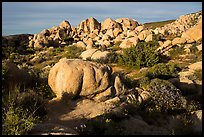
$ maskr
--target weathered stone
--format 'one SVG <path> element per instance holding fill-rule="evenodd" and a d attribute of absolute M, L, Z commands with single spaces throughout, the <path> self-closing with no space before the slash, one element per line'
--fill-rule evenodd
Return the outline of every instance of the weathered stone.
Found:
<path fill-rule="evenodd" d="M 93 45 L 93 40 L 90 38 L 86 39 L 83 39 L 83 41 L 86 45 L 86 49 L 91 49 Z"/>
<path fill-rule="evenodd" d="M 119 23 L 115 21 L 110 18 L 108 18 L 105 20 L 104 21 L 101 25 L 101 30 L 106 30 L 113 29 L 117 28 L 122 30 L 122 29 Z"/>
<path fill-rule="evenodd" d="M 28 135 L 78 135 L 78 133 L 74 130 L 70 128 L 66 127 L 62 125 L 51 123 L 48 123 L 44 124 L 36 124 L 33 128 L 29 133 Z"/>
<path fill-rule="evenodd" d="M 145 42 L 148 42 L 153 40 L 153 36 L 154 35 L 150 34 L 146 37 Z"/>
<path fill-rule="evenodd" d="M 147 36 L 151 34 L 152 33 L 148 30 L 143 30 L 143 31 L 139 33 L 138 38 L 141 40 L 145 40 Z"/>
<path fill-rule="evenodd" d="M 181 37 L 187 39 L 188 44 L 189 42 L 189 40 L 193 40 L 197 41 L 202 38 L 202 19 L 197 25 L 189 29 L 185 32 L 183 33 Z"/>
<path fill-rule="evenodd" d="M 183 44 L 187 41 L 186 40 L 185 38 L 179 38 L 177 37 L 173 39 L 172 44 L 173 45 L 179 44 Z"/>
<path fill-rule="evenodd" d="M 76 46 L 82 48 L 86 48 L 86 44 L 82 41 L 78 41 L 76 44 Z"/>
<path fill-rule="evenodd" d="M 71 26 L 69 22 L 65 20 L 61 22 L 59 26 L 61 28 L 67 29 L 70 30 L 71 28 Z"/>
<path fill-rule="evenodd" d="M 116 96 L 118 96 L 124 94 L 126 91 L 126 89 L 119 76 L 116 76 L 115 78 L 114 85 L 116 92 Z"/>
<path fill-rule="evenodd" d="M 137 44 L 139 39 L 138 38 L 137 36 L 133 37 L 132 37 L 128 39 L 123 40 L 121 44 L 118 46 L 121 48 L 129 48 L 133 46 L 137 46 L 135 45 Z"/>
<path fill-rule="evenodd" d="M 116 23 L 117 22 L 121 24 L 122 24 L 122 29 L 125 30 L 133 30 L 140 24 L 138 22 L 132 19 L 126 18 L 118 18 L 120 19 L 116 19 Z"/>
<path fill-rule="evenodd" d="M 82 52 L 80 56 L 82 57 L 82 59 L 86 60 L 87 58 L 91 58 L 91 56 L 99 49 L 89 49 L 87 50 L 83 52 Z"/>
<path fill-rule="evenodd" d="M 101 28 L 100 24 L 95 18 L 91 17 L 92 18 L 87 18 L 89 19 L 84 20 L 79 24 L 77 28 L 78 28 L 78 31 L 82 31 L 85 32 L 90 33 L 97 29 L 98 30 L 100 30 L 100 26 Z"/>
<path fill-rule="evenodd" d="M 97 50 L 99 51 L 94 52 L 92 56 L 91 57 L 92 60 L 106 60 L 108 56 L 110 53 L 109 51 L 102 51 L 104 52 Z"/>
<path fill-rule="evenodd" d="M 143 24 L 142 26 L 138 26 L 134 29 L 138 32 L 139 32 L 143 31 L 145 27 L 144 26 Z"/>
<path fill-rule="evenodd" d="M 192 64 L 188 66 L 189 70 L 190 71 L 201 70 L 202 68 L 202 61 L 198 62 Z"/>
<path fill-rule="evenodd" d="M 60 59 L 60 61 L 51 68 L 48 78 L 48 83 L 52 90 L 55 92 L 58 99 L 62 98 L 62 96 L 66 95 L 66 94 L 71 97 L 84 96 L 90 96 L 94 94 L 100 93 L 104 91 L 108 88 L 109 84 L 110 83 L 109 78 L 111 74 L 111 70 L 110 67 L 100 64 L 92 62 L 80 60 L 81 59 L 70 59 L 62 58 L 64 59 Z"/>
<path fill-rule="evenodd" d="M 197 46 L 196 46 L 199 51 L 202 51 L 202 44 L 201 44 Z"/>
<path fill-rule="evenodd" d="M 120 33 L 122 33 L 122 30 L 118 28 L 114 28 L 113 33 L 116 38 Z"/>

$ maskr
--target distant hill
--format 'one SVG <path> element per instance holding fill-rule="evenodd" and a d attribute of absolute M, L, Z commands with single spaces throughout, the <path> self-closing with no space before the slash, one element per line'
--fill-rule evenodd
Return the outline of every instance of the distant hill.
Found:
<path fill-rule="evenodd" d="M 167 21 L 154 22 L 144 23 L 145 28 L 149 28 L 154 29 L 158 27 L 161 27 L 167 24 L 174 22 L 176 20 L 165 20 Z"/>

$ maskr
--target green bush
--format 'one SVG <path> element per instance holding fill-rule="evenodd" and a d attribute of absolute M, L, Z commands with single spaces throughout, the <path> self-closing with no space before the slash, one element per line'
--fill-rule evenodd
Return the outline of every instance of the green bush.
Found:
<path fill-rule="evenodd" d="M 6 66 L 2 63 L 2 83 L 4 83 L 6 79 L 8 70 L 7 70 Z"/>
<path fill-rule="evenodd" d="M 152 80 L 148 86 L 148 89 L 150 93 L 151 97 L 151 99 L 145 104 L 144 108 L 145 108 L 147 112 L 160 112 L 169 113 L 182 111 L 185 109 L 186 105 L 186 99 L 181 95 L 180 90 L 176 88 L 173 84 L 165 80 L 161 80 L 157 78 Z"/>
<path fill-rule="evenodd" d="M 158 64 L 157 64 L 150 68 L 146 74 L 146 77 L 149 77 L 151 79 L 155 78 L 166 79 L 177 77 L 178 77 L 178 72 L 181 71 L 181 68 L 177 65 L 173 63 L 167 63 L 169 64 L 164 63 L 160 63 Z"/>
<path fill-rule="evenodd" d="M 117 42 L 110 48 L 114 51 L 116 51 L 120 49 L 119 46 L 122 42 L 123 41 L 119 41 Z"/>
<path fill-rule="evenodd" d="M 47 83 L 37 82 L 36 81 L 36 85 L 35 88 L 36 92 L 44 98 L 47 99 L 51 99 L 57 96 L 55 94 Z"/>
<path fill-rule="evenodd" d="M 139 86 L 141 88 L 145 88 L 149 85 L 150 81 L 150 78 L 148 77 L 143 77 L 138 80 Z"/>
<path fill-rule="evenodd" d="M 155 41 L 150 41 L 152 42 L 139 42 L 136 46 L 126 49 L 123 50 L 123 55 L 119 55 L 118 58 L 118 64 L 123 65 L 127 65 L 125 66 L 131 67 L 138 68 L 138 69 L 142 67 L 150 67 L 159 62 L 160 58 L 158 53 L 156 52 L 155 51 L 158 45 L 159 44 Z"/>
<path fill-rule="evenodd" d="M 32 90 L 28 90 L 28 91 L 21 93 L 16 102 L 16 105 L 19 106 L 25 110 L 28 110 L 28 112 L 32 113 L 34 112 L 33 116 L 38 116 L 42 118 L 44 116 L 47 114 L 45 107 L 46 100 L 45 100 L 43 96 L 41 96 L 34 91 Z"/>
<path fill-rule="evenodd" d="M 25 134 L 32 129 L 32 128 L 37 121 L 38 123 L 39 118 L 36 112 L 38 111 L 36 110 L 46 110 L 40 106 L 42 105 L 37 103 L 40 103 L 35 100 L 40 97 L 35 95 L 36 96 L 29 97 L 31 95 L 29 94 L 26 95 L 30 98 L 29 99 L 23 98 L 22 97 L 23 94 L 21 93 L 20 86 L 16 86 L 15 88 L 9 88 L 8 91 L 3 93 L 2 96 L 2 122 L 3 131 L 2 129 L 3 134 L 8 135 L 20 135 Z M 30 102 L 28 105 L 29 100 Z"/>
<path fill-rule="evenodd" d="M 65 57 L 69 59 L 78 58 L 79 58 L 79 57 L 84 50 L 84 49 L 74 46 L 66 46 L 64 49 L 64 53 L 63 51 L 62 57 Z"/>
<path fill-rule="evenodd" d="M 34 125 L 35 123 L 38 119 L 38 117 L 34 117 L 30 115 L 28 111 L 23 109 L 19 107 L 15 108 L 17 107 L 10 106 L 8 111 L 6 112 L 4 117 L 3 119 L 2 134 L 5 135 L 23 135 L 30 131 Z"/>
<path fill-rule="evenodd" d="M 15 47 L 9 46 L 7 47 L 2 47 L 2 58 L 4 59 L 8 59 L 10 57 L 11 53 L 15 53 L 16 49 Z"/>
<path fill-rule="evenodd" d="M 196 48 L 196 43 L 194 43 L 190 48 L 190 53 L 195 54 L 199 51 L 197 47 Z"/>
<path fill-rule="evenodd" d="M 74 38 L 70 37 L 68 37 L 64 38 L 64 40 L 65 42 L 74 41 Z"/>
<path fill-rule="evenodd" d="M 185 54 L 184 47 L 184 45 L 178 46 L 179 45 L 174 45 L 176 46 L 173 46 L 171 51 L 169 51 L 169 54 L 172 59 L 175 59 L 179 57 L 180 55 Z"/>

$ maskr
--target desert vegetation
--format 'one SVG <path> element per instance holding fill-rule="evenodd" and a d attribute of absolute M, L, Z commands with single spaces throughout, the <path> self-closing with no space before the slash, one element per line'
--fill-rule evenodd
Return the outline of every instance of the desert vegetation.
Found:
<path fill-rule="evenodd" d="M 44 30 L 38 34 L 31 35 L 19 35 L 19 41 L 17 36 L 2 37 L 2 134 L 7 135 L 57 134 L 104 135 L 161 135 L 171 135 L 202 134 L 202 118 L 202 35 L 200 35 L 202 20 L 202 12 L 198 12 L 183 16 L 176 20 L 172 20 L 152 23 L 140 24 L 136 21 L 126 18 L 122 18 L 115 20 L 108 18 L 101 24 L 94 17 L 81 22 L 74 30 L 71 26 L 68 21 L 63 21 L 59 26 Z M 178 24 L 186 27 L 175 28 Z"/>

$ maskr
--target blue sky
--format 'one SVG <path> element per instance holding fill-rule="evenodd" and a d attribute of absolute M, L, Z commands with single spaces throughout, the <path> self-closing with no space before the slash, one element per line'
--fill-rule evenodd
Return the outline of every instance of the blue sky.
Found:
<path fill-rule="evenodd" d="M 124 17 L 134 19 L 141 23 L 159 21 L 179 18 L 179 16 L 190 13 L 195 12 L 202 10 L 202 2 L 2 2 L 2 35 L 6 35 L 28 33 L 32 34 L 39 33 L 41 30 L 50 28 L 53 26 L 58 26 L 63 20 L 67 20 L 71 25 L 76 27 L 81 21 L 86 19 L 90 17 L 94 17 L 96 19 L 100 22 L 102 22 L 107 18 L 117 19 Z"/>

